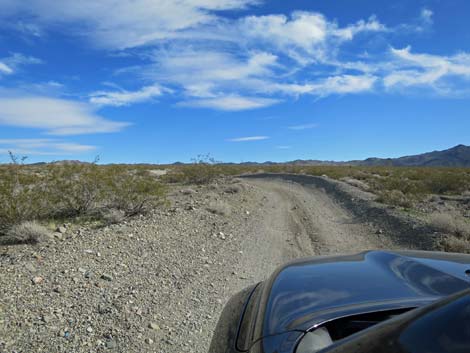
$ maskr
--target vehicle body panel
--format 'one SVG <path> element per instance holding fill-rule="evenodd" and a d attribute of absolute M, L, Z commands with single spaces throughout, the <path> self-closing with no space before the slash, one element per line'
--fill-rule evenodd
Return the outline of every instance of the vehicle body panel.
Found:
<path fill-rule="evenodd" d="M 414 310 L 381 323 L 369 329 L 357 333 L 335 343 L 322 351 L 332 353 L 457 353 L 465 353 L 470 352 L 470 289 L 445 298 L 428 306 Z"/>
<path fill-rule="evenodd" d="M 470 288 L 470 283 L 466 271 L 470 269 L 470 255 L 411 251 L 403 252 L 381 251 L 369 251 L 354 255 L 317 257 L 295 261 L 278 268 L 269 279 L 259 284 L 246 298 L 247 302 L 243 309 L 243 315 L 236 318 L 239 325 L 236 352 L 248 351 L 254 353 L 293 352 L 298 341 L 304 333 L 331 320 L 335 320 L 342 317 L 372 312 L 401 309 L 410 309 L 424 306 L 455 293 Z"/>

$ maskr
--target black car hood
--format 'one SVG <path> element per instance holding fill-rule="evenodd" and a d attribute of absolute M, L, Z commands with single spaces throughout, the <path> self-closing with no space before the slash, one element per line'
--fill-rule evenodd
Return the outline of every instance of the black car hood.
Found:
<path fill-rule="evenodd" d="M 327 257 L 318 257 L 291 263 L 280 268 L 264 284 L 260 300 L 263 302 L 258 323 L 253 339 L 260 338 L 292 331 L 306 331 L 331 320 L 346 316 L 375 311 L 419 307 L 470 287 L 469 279 L 465 272 L 470 269 L 470 255 L 452 254 L 428 252 L 404 252 L 370 251 L 355 255 Z"/>

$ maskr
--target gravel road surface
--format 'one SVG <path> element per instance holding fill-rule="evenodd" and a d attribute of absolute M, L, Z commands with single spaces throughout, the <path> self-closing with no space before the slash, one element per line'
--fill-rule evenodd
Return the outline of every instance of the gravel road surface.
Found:
<path fill-rule="evenodd" d="M 0 247 L 0 352 L 206 352 L 218 317 L 225 303 L 232 294 L 267 277 L 277 266 L 291 259 L 313 255 L 356 252 L 368 249 L 397 247 L 388 236 L 368 223 L 361 222 L 321 189 L 275 178 L 230 179 L 211 186 L 177 189 L 170 196 L 171 206 L 123 223 L 99 228 L 69 224 L 64 234 L 56 233 L 53 240 L 45 244 Z"/>

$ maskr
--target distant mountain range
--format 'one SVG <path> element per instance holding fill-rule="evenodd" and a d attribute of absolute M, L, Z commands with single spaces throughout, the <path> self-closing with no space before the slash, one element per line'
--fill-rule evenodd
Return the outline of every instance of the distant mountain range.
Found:
<path fill-rule="evenodd" d="M 368 158 L 364 160 L 358 160 L 339 162 L 333 161 L 311 160 L 296 160 L 280 163 L 268 161 L 263 163 L 253 162 L 249 162 L 239 163 L 242 165 L 272 165 L 281 164 L 304 165 L 312 166 L 317 165 L 344 165 L 367 166 L 421 166 L 464 167 L 470 167 L 470 147 L 461 144 L 446 150 L 430 152 L 416 155 L 406 156 L 395 158 Z M 62 160 L 51 163 L 60 164 L 77 164 L 88 163 L 75 160 Z M 172 165 L 182 165 L 186 163 L 177 162 Z M 35 163 L 35 165 L 46 164 L 44 162 L 40 163 Z M 236 163 L 225 163 L 228 164 L 238 164 Z"/>
<path fill-rule="evenodd" d="M 371 166 L 391 165 L 389 166 L 432 166 L 455 167 L 470 167 L 470 146 L 466 146 L 461 144 L 452 148 L 441 151 L 436 151 L 415 155 L 407 156 L 396 158 L 380 159 L 382 158 L 371 158 L 361 161 L 353 161 L 349 163 L 360 165 Z"/>
<path fill-rule="evenodd" d="M 368 166 L 431 166 L 454 167 L 470 167 L 470 146 L 466 146 L 461 144 L 449 149 L 441 151 L 435 151 L 422 154 L 407 156 L 396 158 L 368 158 L 364 160 L 357 160 L 341 162 L 314 160 L 296 160 L 283 163 L 266 162 L 262 163 L 255 163 L 251 162 L 241 163 L 245 165 L 269 165 L 282 164 L 305 165 L 345 165 Z"/>

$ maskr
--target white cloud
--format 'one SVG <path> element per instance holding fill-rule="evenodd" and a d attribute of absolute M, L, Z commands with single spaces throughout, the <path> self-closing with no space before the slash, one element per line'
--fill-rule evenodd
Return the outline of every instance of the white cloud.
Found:
<path fill-rule="evenodd" d="M 139 68 L 139 72 L 144 72 L 145 79 L 152 80 L 178 86 L 188 98 L 178 105 L 225 110 L 239 110 L 259 108 L 271 105 L 279 102 L 279 98 L 265 97 L 279 94 L 294 95 L 300 95 L 309 94 L 323 97 L 332 94 L 346 94 L 364 92 L 372 89 L 377 77 L 370 75 L 336 75 L 304 83 L 288 83 L 291 68 L 280 65 L 278 56 L 267 52 L 249 52 L 244 58 L 230 53 L 212 50 L 205 51 L 188 49 L 175 48 L 156 52 L 153 57 L 156 63 L 146 68 Z"/>
<path fill-rule="evenodd" d="M 0 75 L 1 73 L 5 74 L 9 74 L 13 73 L 13 69 L 9 67 L 9 66 L 4 63 L 0 61 Z"/>
<path fill-rule="evenodd" d="M 286 149 L 291 149 L 292 147 L 293 146 L 285 145 L 280 145 L 275 147 L 277 148 L 275 149 L 288 150 Z"/>
<path fill-rule="evenodd" d="M 362 32 L 384 32 L 391 31 L 385 25 L 379 22 L 375 16 L 371 16 L 368 21 L 360 20 L 356 23 L 348 26 L 344 28 L 340 28 L 333 30 L 333 34 L 339 37 L 344 40 L 351 40 L 358 34 Z"/>
<path fill-rule="evenodd" d="M 246 137 L 242 137 L 227 139 L 227 141 L 234 142 L 244 142 L 255 141 L 266 140 L 270 138 L 269 136 L 250 136 Z"/>
<path fill-rule="evenodd" d="M 431 25 L 433 24 L 433 11 L 427 8 L 423 8 L 421 11 L 420 16 L 420 18 L 424 24 Z"/>
<path fill-rule="evenodd" d="M 297 95 L 308 94 L 323 97 L 334 94 L 351 94 L 371 91 L 378 78 L 376 76 L 368 75 L 335 75 L 337 76 L 332 76 L 312 82 L 308 82 L 303 84 L 280 83 L 266 82 L 258 82 L 258 88 L 260 91 L 273 93 L 277 92 L 290 95 Z"/>
<path fill-rule="evenodd" d="M 5 74 L 9 75 L 14 73 L 20 66 L 24 65 L 35 64 L 39 64 L 43 62 L 39 59 L 34 57 L 28 56 L 18 53 L 14 53 L 9 56 L 0 59 L 0 75 Z"/>
<path fill-rule="evenodd" d="M 321 96 L 332 94 L 343 94 L 358 93 L 362 92 L 369 91 L 373 88 L 373 86 L 377 79 L 375 76 L 367 75 L 340 75 L 338 76 L 333 76 L 329 77 L 321 82 L 317 84 L 313 85 L 313 92 L 315 92 Z"/>
<path fill-rule="evenodd" d="M 411 32 L 418 33 L 422 32 L 429 31 L 434 23 L 433 17 L 434 13 L 431 9 L 426 8 L 422 8 L 418 16 L 413 20 L 409 23 L 403 23 L 395 27 L 393 30 L 398 33 L 403 35 Z"/>
<path fill-rule="evenodd" d="M 94 109 L 104 106 L 120 107 L 149 101 L 168 93 L 173 93 L 181 101 L 176 105 L 232 111 L 263 108 L 280 102 L 283 97 L 307 95 L 322 97 L 335 94 L 352 94 L 372 91 L 378 87 L 428 86 L 434 89 L 447 92 L 453 88 L 446 80 L 451 77 L 469 78 L 469 54 L 446 56 L 410 53 L 409 48 L 391 50 L 391 60 L 383 61 L 383 54 L 362 56 L 348 53 L 348 61 L 342 55 L 342 46 L 360 35 L 406 31 L 422 31 L 433 24 L 433 11 L 424 7 L 410 24 L 388 27 L 374 16 L 344 25 L 317 12 L 295 11 L 289 15 L 277 14 L 244 16 L 243 11 L 235 14 L 238 18 L 226 16 L 222 10 L 239 10 L 258 4 L 261 0 L 82 0 L 32 0 L 26 1 L 0 0 L 0 22 L 7 22 L 12 19 L 22 19 L 15 25 L 34 36 L 40 36 L 49 29 L 60 31 L 63 27 L 76 37 L 85 37 L 94 44 L 110 50 L 115 54 L 128 55 L 142 59 L 146 63 L 127 70 L 120 70 L 137 76 L 146 83 L 136 90 L 110 89 L 89 93 L 89 104 L 56 99 L 51 107 L 57 108 L 57 114 L 64 108 L 69 116 L 82 116 L 82 123 L 73 125 L 65 121 L 63 125 L 46 126 L 33 125 L 54 134 L 70 134 L 118 131 L 127 124 L 110 121 L 99 116 Z M 0 58 L 0 76 L 14 73 L 21 64 L 40 63 L 38 59 L 14 53 L 10 58 Z M 0 122 L 25 126 L 32 122 L 27 119 L 17 118 L 11 108 L 5 116 L 5 103 L 0 103 Z M 47 109 L 41 104 L 28 100 L 28 104 L 39 105 L 39 115 Z M 38 95 L 48 95 L 40 90 L 46 85 L 40 85 L 34 92 Z M 145 50 L 135 48 L 144 46 Z"/>
<path fill-rule="evenodd" d="M 157 85 L 150 86 L 146 86 L 137 91 L 128 91 L 124 90 L 118 91 L 98 91 L 90 94 L 90 103 L 104 106 L 108 105 L 113 106 L 124 106 L 129 105 L 135 103 L 140 103 L 148 101 L 154 98 L 162 95 L 164 91 L 169 91 Z"/>
<path fill-rule="evenodd" d="M 280 100 L 268 98 L 251 97 L 247 97 L 239 96 L 231 95 L 233 96 L 223 96 L 212 98 L 190 100 L 181 102 L 178 105 L 182 106 L 204 108 L 208 108 L 227 111 L 238 111 L 245 110 L 262 108 L 270 106 L 280 102 Z"/>
<path fill-rule="evenodd" d="M 262 39 L 270 43 L 275 44 L 280 47 L 285 47 L 291 45 L 299 47 L 309 52 L 315 45 L 324 41 L 327 35 L 328 28 L 328 23 L 324 16 L 318 13 L 298 12 L 294 12 L 290 18 L 284 15 L 250 16 L 241 20 L 241 27 L 247 37 L 251 38 Z"/>
<path fill-rule="evenodd" d="M 217 18 L 213 11 L 236 9 L 242 9 L 252 4 L 256 4 L 258 0 L 161 0 L 116 0 L 84 0 L 80 1 L 72 0 L 38 0 L 22 1 L 2 0 L 0 4 L 0 17 L 7 18 L 17 16 L 31 19 L 29 26 L 33 25 L 37 28 L 61 25 L 67 25 L 69 30 L 79 35 L 84 35 L 97 44 L 109 48 L 120 49 L 146 45 L 157 40 L 167 39 L 179 31 L 214 22 Z"/>
<path fill-rule="evenodd" d="M 79 154 L 94 151 L 96 146 L 80 144 L 76 143 L 53 139 L 0 139 L 0 154 L 4 154 L 10 151 L 15 154 L 24 155 L 66 155 Z"/>
<path fill-rule="evenodd" d="M 367 21 L 362 20 L 352 25 L 341 28 L 334 22 L 328 21 L 322 14 L 315 12 L 296 11 L 291 14 L 290 18 L 284 15 L 249 16 L 240 20 L 240 30 L 242 34 L 241 41 L 245 38 L 249 40 L 261 41 L 271 45 L 297 61 L 304 64 L 314 61 L 325 61 L 331 54 L 331 48 L 336 49 L 340 41 L 352 40 L 357 33 L 366 32 L 370 32 L 387 31 L 387 28 L 374 17 L 372 17 Z"/>
<path fill-rule="evenodd" d="M 312 123 L 308 123 L 310 124 L 306 124 L 290 126 L 289 125 L 288 129 L 293 130 L 303 130 L 310 129 L 318 127 L 318 124 Z"/>
<path fill-rule="evenodd" d="M 86 104 L 68 100 L 53 98 L 36 96 L 26 97 L 6 97 L 0 98 L 0 125 L 7 125 L 28 128 L 32 128 L 44 130 L 49 134 L 56 135 L 69 135 L 91 133 L 115 132 L 120 130 L 129 125 L 128 123 L 111 121 L 104 118 L 98 115 L 93 111 L 92 107 Z"/>
<path fill-rule="evenodd" d="M 213 84 L 219 84 L 242 80 L 252 77 L 268 76 L 272 74 L 271 67 L 276 65 L 277 57 L 272 54 L 264 52 L 254 52 L 248 53 L 246 57 L 241 58 L 233 55 L 227 52 L 212 50 L 187 50 L 178 47 L 162 52 L 160 51 L 155 53 L 154 58 L 156 64 L 150 67 L 146 72 L 146 76 L 157 80 L 181 85 L 187 87 L 189 91 L 194 86 L 199 91 L 201 87 L 206 91 Z"/>
<path fill-rule="evenodd" d="M 470 54 L 463 53 L 452 56 L 442 56 L 426 54 L 412 54 L 410 46 L 403 49 L 391 49 L 391 53 L 397 61 L 398 68 L 386 74 L 384 78 L 384 83 L 385 87 L 389 88 L 397 86 L 427 86 L 439 90 L 447 86 L 445 90 L 452 89 L 452 83 L 444 81 L 448 78 L 470 79 Z"/>

